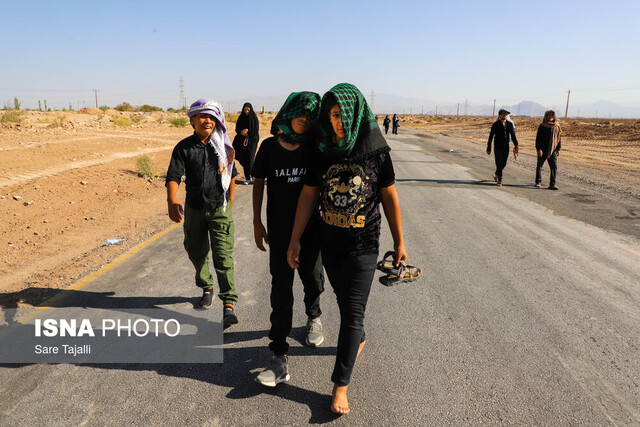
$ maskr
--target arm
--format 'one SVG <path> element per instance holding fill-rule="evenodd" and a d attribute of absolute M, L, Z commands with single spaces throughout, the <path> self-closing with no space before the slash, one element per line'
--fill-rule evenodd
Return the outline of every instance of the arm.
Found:
<path fill-rule="evenodd" d="M 167 194 L 168 212 L 170 219 L 177 223 L 181 222 L 183 217 L 184 213 L 183 205 L 178 201 L 177 197 L 177 193 L 179 185 L 176 181 L 167 181 Z"/>
<path fill-rule="evenodd" d="M 257 247 L 262 251 L 266 251 L 263 242 L 269 245 L 267 232 L 261 220 L 261 215 L 264 192 L 264 178 L 255 178 L 253 186 L 253 219 L 254 239 Z"/>
<path fill-rule="evenodd" d="M 495 134 L 494 131 L 494 126 L 492 125 L 489 137 L 486 151 L 489 156 L 491 152 L 492 139 L 493 140 Z"/>
<path fill-rule="evenodd" d="M 561 132 L 558 136 L 558 142 L 556 146 L 556 155 L 560 155 L 559 154 L 561 147 Z"/>
<path fill-rule="evenodd" d="M 515 131 L 513 124 L 510 125 L 511 129 L 510 128 L 512 140 L 517 152 L 518 143 Z"/>
<path fill-rule="evenodd" d="M 539 126 L 537 131 L 536 138 L 536 147 L 537 157 L 543 157 L 542 140 L 541 131 L 542 127 L 540 126 Z"/>
<path fill-rule="evenodd" d="M 230 183 L 229 190 L 229 203 L 231 208 L 233 208 L 234 201 L 235 197 L 235 188 L 236 184 L 235 183 L 235 179 L 232 178 Z"/>
<path fill-rule="evenodd" d="M 401 220 L 401 213 L 399 199 L 394 185 L 380 189 L 381 199 L 382 204 L 390 229 L 394 242 L 394 266 L 398 266 L 399 262 L 408 260 L 408 255 L 405 248 Z"/>
<path fill-rule="evenodd" d="M 309 186 L 305 184 L 302 189 L 298 199 L 294 223 L 289 246 L 287 253 L 287 262 L 291 268 L 298 268 L 299 263 L 300 243 L 300 239 L 310 218 L 316 203 L 319 191 L 319 187 Z"/>

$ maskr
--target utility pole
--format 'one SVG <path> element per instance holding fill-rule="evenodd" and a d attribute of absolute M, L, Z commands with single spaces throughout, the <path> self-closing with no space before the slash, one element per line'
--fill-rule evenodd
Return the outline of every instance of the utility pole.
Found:
<path fill-rule="evenodd" d="M 100 108 L 98 106 L 98 90 L 94 90 L 95 94 L 95 102 L 96 108 Z"/>
<path fill-rule="evenodd" d="M 438 107 L 436 104 L 435 111 L 435 116 L 439 115 L 438 114 Z"/>
<path fill-rule="evenodd" d="M 566 119 L 568 115 L 569 100 L 570 94 L 570 90 L 568 90 L 567 101 L 566 105 L 565 114 L 564 118 Z"/>
<path fill-rule="evenodd" d="M 181 107 L 185 109 L 186 109 L 186 99 L 184 93 L 184 85 L 182 75 L 179 79 L 179 87 L 180 91 L 179 96 L 179 105 L 183 106 Z"/>
<path fill-rule="evenodd" d="M 422 105 L 421 114 L 422 115 L 424 115 L 424 105 Z"/>
<path fill-rule="evenodd" d="M 496 99 L 493 100 L 493 105 L 492 116 L 495 116 L 495 111 Z"/>
<path fill-rule="evenodd" d="M 465 106 L 464 115 L 467 116 L 468 116 L 468 99 L 466 99 L 465 102 Z"/>
<path fill-rule="evenodd" d="M 460 104 L 458 102 L 457 105 L 457 109 L 456 116 L 459 116 L 459 108 Z"/>
<path fill-rule="evenodd" d="M 375 102 L 375 94 L 373 89 L 372 88 L 370 96 L 371 102 L 371 108 L 372 112 L 375 111 L 375 106 L 374 108 Z"/>

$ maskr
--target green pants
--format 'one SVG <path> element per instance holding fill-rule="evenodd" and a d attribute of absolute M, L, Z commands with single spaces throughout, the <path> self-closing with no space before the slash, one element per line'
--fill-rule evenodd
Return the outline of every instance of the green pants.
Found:
<path fill-rule="evenodd" d="M 232 303 L 238 300 L 234 280 L 234 262 L 233 258 L 234 238 L 234 226 L 231 206 L 227 205 L 226 210 L 221 207 L 214 210 L 194 209 L 185 204 L 184 229 L 184 246 L 196 271 L 195 279 L 197 287 L 206 288 L 214 286 L 214 280 L 210 272 L 208 256 L 210 246 L 215 270 L 219 286 L 219 298 L 225 303 Z"/>

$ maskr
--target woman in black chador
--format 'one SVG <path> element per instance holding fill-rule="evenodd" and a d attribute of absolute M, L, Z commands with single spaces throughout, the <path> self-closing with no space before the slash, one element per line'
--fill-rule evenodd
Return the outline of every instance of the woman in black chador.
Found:
<path fill-rule="evenodd" d="M 385 132 L 385 134 L 387 134 L 389 129 L 390 121 L 392 120 L 390 120 L 388 115 L 386 115 L 384 121 L 383 120 L 383 125 Z"/>
<path fill-rule="evenodd" d="M 238 118 L 236 124 L 236 135 L 233 141 L 233 147 L 235 150 L 235 156 L 241 165 L 244 171 L 245 181 L 237 181 L 238 183 L 248 185 L 252 183 L 252 179 L 250 173 L 253 163 L 259 139 L 259 122 L 251 104 L 247 102 L 243 105 L 243 109 Z"/>

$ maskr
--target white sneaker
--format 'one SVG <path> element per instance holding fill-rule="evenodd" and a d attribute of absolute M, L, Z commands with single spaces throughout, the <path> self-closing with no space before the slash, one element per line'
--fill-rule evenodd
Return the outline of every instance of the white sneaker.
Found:
<path fill-rule="evenodd" d="M 322 328 L 322 324 L 319 318 L 313 319 L 309 318 L 307 324 L 306 345 L 310 347 L 316 347 L 321 345 L 324 341 L 324 337 Z"/>
<path fill-rule="evenodd" d="M 288 373 L 287 363 L 283 362 L 279 357 L 273 356 L 266 368 L 257 376 L 256 381 L 265 386 L 271 387 L 275 387 L 276 385 L 290 380 L 290 376 Z"/>

